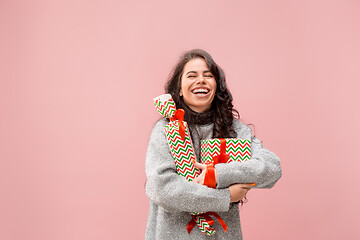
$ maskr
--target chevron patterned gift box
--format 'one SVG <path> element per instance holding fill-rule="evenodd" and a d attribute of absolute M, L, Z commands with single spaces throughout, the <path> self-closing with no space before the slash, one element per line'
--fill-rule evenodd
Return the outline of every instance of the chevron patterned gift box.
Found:
<path fill-rule="evenodd" d="M 199 171 L 194 167 L 193 161 L 195 161 L 195 157 L 192 146 L 191 140 L 187 126 L 187 122 L 184 122 L 185 130 L 185 141 L 182 140 L 179 133 L 179 121 L 172 121 L 164 127 L 170 150 L 172 154 L 175 161 L 176 169 L 178 174 L 184 177 L 189 181 L 191 181 L 199 175 Z"/>
<path fill-rule="evenodd" d="M 153 99 L 155 107 L 164 118 L 169 118 L 169 123 L 164 128 L 170 150 L 175 162 L 177 173 L 187 179 L 187 181 L 192 181 L 200 174 L 199 170 L 194 167 L 193 161 L 196 161 L 194 152 L 187 124 L 183 119 L 183 110 L 179 109 L 177 110 L 174 102 L 170 94 L 163 94 Z M 200 213 L 192 212 L 191 214 L 194 221 L 198 226 L 203 234 L 209 236 L 214 234 L 215 232 L 214 228 L 210 225 L 208 220 Z"/>
<path fill-rule="evenodd" d="M 231 162 L 236 161 L 243 162 L 251 158 L 251 141 L 248 139 L 230 138 L 226 138 L 226 153 L 224 153 L 229 155 L 227 162 Z M 213 139 L 201 140 L 201 162 L 206 164 L 210 164 L 213 160 L 214 157 L 220 155 L 220 149 L 221 141 L 218 137 Z"/>
<path fill-rule="evenodd" d="M 173 100 L 171 95 L 169 94 L 163 94 L 153 99 L 155 107 L 163 117 L 167 118 L 171 118 L 175 115 L 176 109 L 175 103 Z"/>
<path fill-rule="evenodd" d="M 176 169 L 178 174 L 184 177 L 189 181 L 191 181 L 199 175 L 199 171 L 194 167 L 193 162 L 195 160 L 195 156 L 187 124 L 183 119 L 179 118 L 175 118 L 177 112 L 175 103 L 172 98 L 171 94 L 165 94 L 154 98 L 154 103 L 155 107 L 163 117 L 171 119 L 170 121 L 164 128 L 169 146 L 170 150 L 175 161 Z M 184 138 L 181 137 L 180 128 L 182 123 L 184 127 Z"/>

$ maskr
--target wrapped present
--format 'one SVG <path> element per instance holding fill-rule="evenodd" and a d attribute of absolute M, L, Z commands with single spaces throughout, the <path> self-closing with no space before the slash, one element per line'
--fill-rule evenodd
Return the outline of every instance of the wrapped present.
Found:
<path fill-rule="evenodd" d="M 156 108 L 160 113 L 164 117 L 170 119 L 170 121 L 164 128 L 169 146 L 170 150 L 175 161 L 177 172 L 180 175 L 185 177 L 188 181 L 192 181 L 194 179 L 199 175 L 199 171 L 194 167 L 193 163 L 195 160 L 195 156 L 187 124 L 183 119 L 184 115 L 184 110 L 180 109 L 176 110 L 175 102 L 173 100 L 170 94 L 164 94 L 154 99 L 154 104 Z"/>
<path fill-rule="evenodd" d="M 201 162 L 206 164 L 210 164 L 216 156 L 226 156 L 218 160 L 222 163 L 226 163 L 236 161 L 243 162 L 251 158 L 251 142 L 249 139 L 229 138 L 223 139 L 225 138 L 217 138 L 211 139 L 201 140 Z"/>
<path fill-rule="evenodd" d="M 229 138 L 216 138 L 212 139 L 201 140 L 201 162 L 207 165 L 207 169 L 204 178 L 204 185 L 212 188 L 216 188 L 215 170 L 214 166 L 219 163 L 227 163 L 235 161 L 243 162 L 251 158 L 251 143 L 249 139 Z"/>
<path fill-rule="evenodd" d="M 194 152 L 187 124 L 184 120 L 184 109 L 176 109 L 176 106 L 170 94 L 165 94 L 153 99 L 155 107 L 163 117 L 168 118 L 170 121 L 164 128 L 171 153 L 175 162 L 177 173 L 185 178 L 189 181 L 193 181 L 200 173 L 198 169 L 195 168 L 193 162 L 196 161 Z M 191 212 L 192 218 L 187 227 L 188 232 L 190 233 L 194 226 L 198 225 L 202 233 L 209 236 L 213 235 L 216 231 L 211 227 L 214 223 L 214 220 L 209 216 L 211 215 L 215 216 L 219 221 L 225 230 L 226 231 L 227 227 L 226 225 L 219 215 L 215 213 L 201 213 Z"/>

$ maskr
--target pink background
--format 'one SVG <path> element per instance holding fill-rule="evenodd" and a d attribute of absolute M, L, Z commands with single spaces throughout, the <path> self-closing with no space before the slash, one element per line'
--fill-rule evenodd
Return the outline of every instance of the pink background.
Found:
<path fill-rule="evenodd" d="M 244 239 L 275 239 L 279 240 L 322 239 L 360 239 L 359 227 L 359 141 L 360 19 L 360 2 L 355 0 L 313 1 L 266 0 L 240 1 L 201 0 L 193 1 L 79 1 L 50 0 L 17 1 L 9 0 L 0 2 L 0 239 L 13 240 L 88 240 L 143 239 L 148 211 L 148 202 L 144 188 L 145 178 L 144 163 L 149 134 L 159 115 L 153 107 L 152 98 L 162 93 L 168 74 L 182 52 L 194 48 L 202 48 L 209 51 L 226 72 L 229 86 L 234 96 L 234 103 L 244 121 L 255 125 L 257 137 L 282 159 L 283 177 L 272 190 L 252 190 L 241 212 Z"/>

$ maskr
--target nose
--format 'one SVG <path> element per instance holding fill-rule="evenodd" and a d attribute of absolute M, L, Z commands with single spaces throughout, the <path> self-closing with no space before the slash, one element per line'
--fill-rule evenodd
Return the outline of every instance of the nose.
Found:
<path fill-rule="evenodd" d="M 204 83 L 205 81 L 205 77 L 201 74 L 200 74 L 197 80 L 197 83 Z"/>

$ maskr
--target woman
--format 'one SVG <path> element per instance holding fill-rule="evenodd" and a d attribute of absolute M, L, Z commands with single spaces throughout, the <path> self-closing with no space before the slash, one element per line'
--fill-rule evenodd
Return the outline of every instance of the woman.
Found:
<path fill-rule="evenodd" d="M 195 166 L 203 171 L 194 182 L 187 182 L 184 177 L 177 174 L 173 158 L 169 149 L 164 130 L 164 126 L 169 122 L 165 119 L 159 120 L 154 127 L 150 139 L 146 157 L 146 171 L 147 177 L 146 192 L 150 200 L 150 207 L 145 239 L 242 239 L 240 223 L 238 202 L 245 198 L 247 193 L 254 184 L 259 188 L 272 188 L 281 176 L 280 160 L 277 156 L 263 147 L 260 141 L 253 137 L 250 128 L 234 118 L 234 114 L 238 115 L 237 111 L 233 108 L 231 95 L 226 85 L 224 73 L 208 53 L 202 50 L 196 49 L 187 52 L 183 55 L 174 69 L 166 87 L 166 92 L 172 95 L 177 107 L 185 110 L 185 120 L 188 124 L 196 156 L 200 156 L 200 140 L 204 139 L 233 137 L 247 139 L 251 139 L 251 145 L 252 155 L 251 159 L 245 162 L 219 163 L 215 167 L 216 190 L 203 185 L 206 167 L 198 162 Z M 216 230 L 216 235 L 206 238 L 196 226 L 189 234 L 186 227 L 191 219 L 189 212 L 217 212 L 228 226 L 226 233 L 217 220 L 213 226 Z"/>

